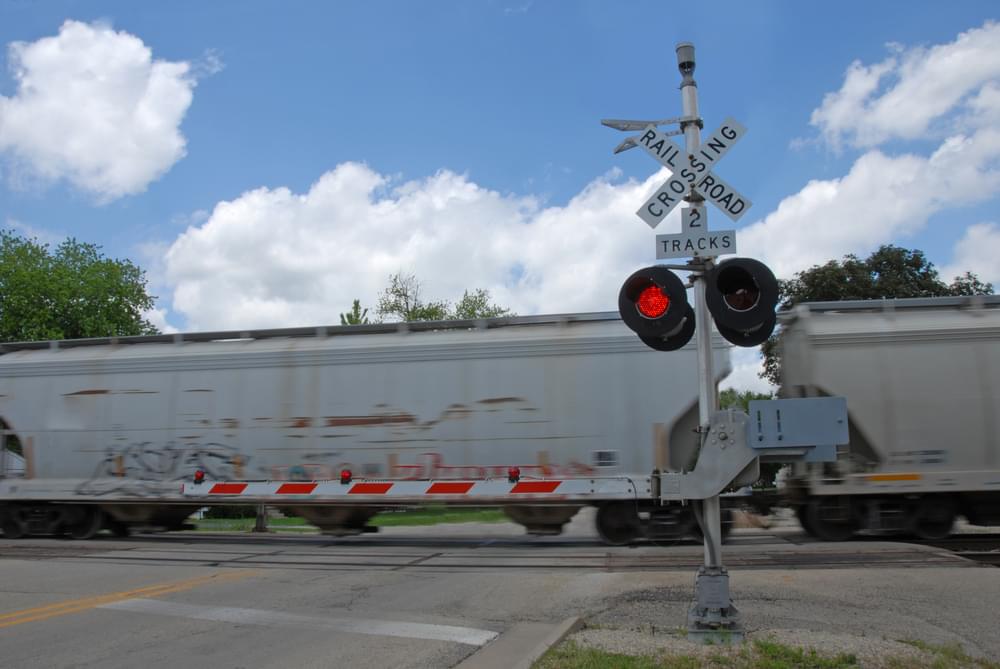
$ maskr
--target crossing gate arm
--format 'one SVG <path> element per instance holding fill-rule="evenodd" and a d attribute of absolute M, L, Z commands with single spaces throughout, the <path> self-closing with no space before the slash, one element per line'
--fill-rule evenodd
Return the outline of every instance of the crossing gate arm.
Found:
<path fill-rule="evenodd" d="M 595 477 L 583 479 L 523 479 L 513 482 L 505 479 L 457 480 L 391 480 L 355 479 L 346 484 L 338 481 L 204 481 L 200 483 L 184 482 L 182 494 L 186 499 L 208 502 L 217 500 L 227 503 L 309 504 L 340 503 L 367 505 L 442 502 L 471 505 L 484 505 L 522 503 L 592 503 L 604 500 L 633 500 L 639 497 L 651 498 L 651 477 Z"/>

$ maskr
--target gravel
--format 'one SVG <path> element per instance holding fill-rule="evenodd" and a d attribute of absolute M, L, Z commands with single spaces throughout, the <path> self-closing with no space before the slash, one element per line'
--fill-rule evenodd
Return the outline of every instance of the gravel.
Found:
<path fill-rule="evenodd" d="M 883 667 L 885 658 L 890 657 L 915 663 L 931 661 L 932 656 L 911 645 L 881 638 L 789 629 L 773 629 L 747 634 L 747 640 L 760 639 L 774 641 L 788 646 L 814 650 L 825 655 L 851 654 L 856 657 L 861 667 Z M 740 652 L 741 646 L 702 645 L 689 640 L 681 633 L 675 630 L 639 630 L 599 628 L 586 628 L 571 635 L 568 639 L 582 646 L 598 648 L 608 652 L 630 655 L 658 655 L 664 653 L 702 658 L 717 655 L 732 655 Z"/>

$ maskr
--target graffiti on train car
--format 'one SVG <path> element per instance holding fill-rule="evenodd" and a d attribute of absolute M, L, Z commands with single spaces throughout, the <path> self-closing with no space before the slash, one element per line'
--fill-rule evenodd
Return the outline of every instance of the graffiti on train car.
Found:
<path fill-rule="evenodd" d="M 219 443 L 191 443 L 180 445 L 170 442 L 161 447 L 151 442 L 139 442 L 121 447 L 109 447 L 89 478 L 77 488 L 77 494 L 92 495 L 116 493 L 144 494 L 153 488 L 147 483 L 159 483 L 185 479 L 197 470 L 204 471 L 209 478 L 221 480 L 246 478 L 249 458 L 234 447 Z M 116 478 L 121 481 L 120 485 L 107 485 L 95 486 L 94 481 L 105 481 Z"/>

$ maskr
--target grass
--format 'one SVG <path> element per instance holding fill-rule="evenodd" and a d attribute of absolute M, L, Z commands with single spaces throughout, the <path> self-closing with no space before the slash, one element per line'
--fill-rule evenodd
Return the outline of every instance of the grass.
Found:
<path fill-rule="evenodd" d="M 766 669 L 854 669 L 860 666 L 856 657 L 846 654 L 830 655 L 788 646 L 773 641 L 755 640 L 749 644 L 732 648 L 729 653 L 722 650 L 711 651 L 702 656 L 666 653 L 655 655 L 629 656 L 581 646 L 571 640 L 551 650 L 533 665 L 533 669 Z"/>
<path fill-rule="evenodd" d="M 910 645 L 924 652 L 928 657 L 926 662 L 915 666 L 912 661 L 902 662 L 894 661 L 885 665 L 891 669 L 909 669 L 913 667 L 921 669 L 1000 669 L 1000 663 L 983 659 L 973 658 L 966 653 L 959 644 L 933 644 L 919 640 L 900 639 L 900 643 Z"/>
<path fill-rule="evenodd" d="M 255 518 L 235 518 L 231 519 L 213 518 L 204 518 L 193 521 L 196 527 L 196 531 L 215 532 L 247 532 L 253 529 L 255 522 Z M 284 518 L 268 518 L 267 524 L 269 529 L 285 532 L 314 532 L 317 528 L 308 524 L 303 518 L 291 517 Z"/>
<path fill-rule="evenodd" d="M 771 639 L 756 639 L 742 646 L 705 648 L 705 654 L 697 656 L 665 652 L 655 655 L 626 655 L 583 646 L 571 640 L 551 649 L 533 665 L 532 669 L 803 669 L 859 669 L 863 666 L 854 654 L 829 655 L 810 649 L 804 649 L 783 644 Z M 879 666 L 891 669 L 1000 669 L 1000 663 L 969 657 L 958 644 L 939 645 L 913 640 L 899 640 L 922 651 L 924 657 L 892 656 L 880 658 Z"/>
<path fill-rule="evenodd" d="M 492 523 L 508 521 L 509 519 L 501 510 L 492 508 L 465 508 L 436 505 L 400 511 L 384 513 L 377 515 L 369 523 L 373 525 L 383 527 L 433 525 L 441 523 L 483 522 Z"/>
<path fill-rule="evenodd" d="M 492 508 L 465 508 L 436 505 L 403 510 L 380 513 L 370 520 L 369 524 L 380 527 L 411 526 L 426 526 L 447 523 L 480 522 L 492 523 L 507 521 L 507 517 L 501 510 Z M 217 519 L 194 520 L 197 531 L 216 532 L 248 532 L 255 526 L 255 518 Z M 283 532 L 292 532 L 307 533 L 316 532 L 317 528 L 308 523 L 303 517 L 287 517 L 283 518 L 268 518 L 268 529 Z"/>

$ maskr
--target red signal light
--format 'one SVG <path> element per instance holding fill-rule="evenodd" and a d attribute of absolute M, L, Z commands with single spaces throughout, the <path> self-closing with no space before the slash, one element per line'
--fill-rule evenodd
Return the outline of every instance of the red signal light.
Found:
<path fill-rule="evenodd" d="M 204 481 L 205 477 L 205 472 L 199 469 L 194 472 L 193 482 L 196 484 L 200 484 Z"/>
<path fill-rule="evenodd" d="M 520 476 L 520 468 L 515 466 L 508 468 L 508 481 L 511 483 L 518 483 Z"/>
<path fill-rule="evenodd" d="M 694 321 L 693 311 L 689 308 L 685 286 L 678 276 L 664 266 L 652 266 L 638 270 L 627 278 L 619 293 L 619 313 L 625 325 L 638 335 L 649 346 L 658 350 L 675 350 L 685 345 L 690 338 L 688 332 L 693 333 Z"/>
<path fill-rule="evenodd" d="M 651 284 L 640 292 L 636 300 L 636 307 L 643 316 L 654 319 L 662 316 L 666 313 L 670 306 L 670 299 L 662 290 L 658 285 Z"/>

